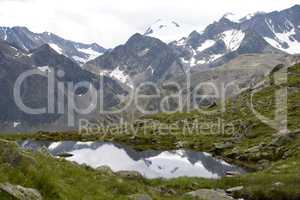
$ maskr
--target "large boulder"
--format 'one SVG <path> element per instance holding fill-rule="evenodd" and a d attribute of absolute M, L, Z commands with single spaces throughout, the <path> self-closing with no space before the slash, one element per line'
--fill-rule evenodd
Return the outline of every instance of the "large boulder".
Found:
<path fill-rule="evenodd" d="M 244 187 L 242 186 L 235 186 L 237 187 L 230 188 L 226 190 L 226 193 L 233 194 L 236 192 L 238 192 L 244 189 Z"/>
<path fill-rule="evenodd" d="M 119 171 L 115 173 L 117 176 L 124 178 L 128 178 L 139 179 L 144 177 L 139 173 L 140 172 L 135 171 Z"/>
<path fill-rule="evenodd" d="M 187 193 L 186 195 L 189 196 L 203 200 L 234 200 L 231 196 L 227 195 L 225 191 L 223 190 L 218 190 L 204 189 L 200 189 L 195 191 Z"/>
<path fill-rule="evenodd" d="M 23 187 L 18 185 L 13 185 L 9 183 L 1 183 L 0 186 L 0 195 L 2 192 L 2 194 L 7 196 L 11 198 L 11 199 L 22 200 L 41 200 L 43 199 L 40 193 L 36 189 L 28 188 Z"/>
<path fill-rule="evenodd" d="M 226 142 L 224 143 L 214 143 L 214 146 L 215 150 L 222 150 L 226 149 L 231 148 L 234 146 L 231 142 Z"/>

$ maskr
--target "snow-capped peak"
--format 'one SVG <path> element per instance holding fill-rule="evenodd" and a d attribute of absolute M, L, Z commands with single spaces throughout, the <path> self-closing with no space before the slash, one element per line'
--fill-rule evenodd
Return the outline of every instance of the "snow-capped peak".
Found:
<path fill-rule="evenodd" d="M 260 12 L 255 12 L 247 14 L 247 15 L 240 19 L 240 22 L 243 22 L 249 20 L 258 15 L 263 15 L 266 13 L 264 12 L 258 11 Z"/>
<path fill-rule="evenodd" d="M 147 28 L 144 34 L 144 35 L 154 37 L 159 39 L 166 43 L 171 43 L 169 42 L 175 41 L 183 37 L 188 33 L 182 29 L 184 28 L 177 22 L 173 20 L 164 20 L 160 19 L 158 20 L 157 20 L 151 25 Z"/>
<path fill-rule="evenodd" d="M 225 18 L 232 22 L 239 23 L 243 22 L 244 21 L 249 20 L 258 14 L 262 14 L 262 12 L 257 12 L 253 13 L 250 13 L 245 16 L 240 15 L 232 13 L 227 13 L 222 17 Z"/>
<path fill-rule="evenodd" d="M 250 13 L 248 14 L 243 18 L 239 21 L 244 21 L 249 20 L 254 17 L 257 13 Z"/>
<path fill-rule="evenodd" d="M 242 18 L 242 17 L 233 13 L 227 13 L 222 17 L 225 18 L 231 21 L 232 22 L 239 23 L 241 18 Z"/>

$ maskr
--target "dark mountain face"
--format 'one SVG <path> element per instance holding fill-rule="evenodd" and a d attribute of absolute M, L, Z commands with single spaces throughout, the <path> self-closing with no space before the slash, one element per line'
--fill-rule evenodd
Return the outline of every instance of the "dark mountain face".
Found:
<path fill-rule="evenodd" d="M 146 36 L 143 36 L 139 34 L 135 34 L 123 45 L 117 47 L 110 52 L 108 52 L 94 60 L 87 63 L 85 67 L 98 73 L 104 73 L 126 84 L 130 84 L 129 79 L 135 82 L 140 82 L 149 80 L 158 80 L 162 78 L 165 74 L 177 60 L 177 56 L 171 47 L 157 39 Z M 119 73 L 119 77 L 116 73 L 117 70 Z"/>
<path fill-rule="evenodd" d="M 216 35 L 225 31 L 232 29 L 238 29 L 238 24 L 231 21 L 224 17 L 217 22 L 215 22 L 207 27 L 204 31 L 204 35 L 208 38 L 211 38 L 212 35 Z"/>
<path fill-rule="evenodd" d="M 68 109 L 67 105 L 68 101 L 67 95 L 69 95 L 69 88 L 64 88 L 64 91 L 59 91 L 55 85 L 51 93 L 55 102 L 55 112 L 48 114 L 29 114 L 23 111 L 16 105 L 13 90 L 17 80 L 21 74 L 30 70 L 35 70 L 45 75 L 53 70 L 56 72 L 61 71 L 65 73 L 62 77 L 55 74 L 56 85 L 59 82 L 65 86 L 70 84 L 76 85 L 77 83 L 85 81 L 93 85 L 97 92 L 103 87 L 103 103 L 105 108 L 109 109 L 121 103 L 117 95 L 126 95 L 126 93 L 118 83 L 110 78 L 104 77 L 101 83 L 99 77 L 89 72 L 84 70 L 76 63 L 64 56 L 59 54 L 48 45 L 44 45 L 27 53 L 22 50 L 15 47 L 4 41 L 0 41 L 0 92 L 1 96 L 6 98 L 0 98 L 0 124 L 2 130 L 11 131 L 24 131 L 37 130 L 38 127 L 44 130 L 56 130 L 73 129 L 76 127 L 67 127 L 66 117 Z M 48 79 L 44 76 L 35 74 L 26 78 L 22 83 L 20 92 L 22 100 L 27 107 L 34 108 L 38 108 L 47 107 L 49 99 L 48 90 Z M 75 92 L 75 97 L 76 105 L 80 107 L 85 106 L 90 104 L 90 95 L 86 88 L 78 88 Z M 64 105 L 64 113 L 57 113 L 58 105 Z M 86 116 L 90 117 L 98 115 L 96 111 Z M 75 113 L 75 121 L 78 120 L 79 115 Z M 64 97 L 59 99 L 57 95 L 61 95 Z M 56 127 L 51 126 L 54 122 Z"/>
<path fill-rule="evenodd" d="M 44 44 L 48 44 L 56 51 L 60 54 L 62 54 L 81 65 L 90 60 L 93 59 L 102 54 L 107 50 L 95 43 L 91 44 L 86 44 L 75 42 L 68 40 L 66 40 L 52 33 L 46 32 L 40 34 L 34 33 L 29 30 L 25 27 L 15 27 L 11 28 L 5 27 L 0 27 L 0 39 L 8 42 L 17 46 L 21 49 L 25 51 L 29 51 L 38 47 Z"/>

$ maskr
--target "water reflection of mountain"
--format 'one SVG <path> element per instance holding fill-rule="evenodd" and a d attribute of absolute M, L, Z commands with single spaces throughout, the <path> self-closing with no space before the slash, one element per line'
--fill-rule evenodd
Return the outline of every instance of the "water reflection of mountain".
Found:
<path fill-rule="evenodd" d="M 89 158 L 93 154 L 92 156 L 101 159 L 102 158 L 107 159 L 111 153 L 116 158 L 110 158 L 112 159 L 118 160 L 117 156 L 126 157 L 126 161 L 131 168 L 129 169 L 135 168 L 139 171 L 150 176 L 159 177 L 159 174 L 167 174 L 168 177 L 183 175 L 191 176 L 194 175 L 198 175 L 197 170 L 202 171 L 206 171 L 213 176 L 221 177 L 225 175 L 227 171 L 237 171 L 235 170 L 243 171 L 236 167 L 228 164 L 221 160 L 219 160 L 206 153 L 185 150 L 167 151 L 163 152 L 150 150 L 141 152 L 136 151 L 128 146 L 118 144 L 103 142 L 76 142 L 72 141 L 58 142 L 32 141 L 26 141 L 19 144 L 25 148 L 36 150 L 44 146 L 54 155 L 58 155 L 62 153 L 78 152 L 86 150 L 90 150 L 96 153 L 87 154 Z M 116 166 L 118 163 L 111 162 Z M 80 159 L 86 159 L 85 157 Z"/>
<path fill-rule="evenodd" d="M 218 174 L 219 177 L 225 176 L 227 171 L 233 171 L 237 170 L 242 172 L 242 170 L 232 165 L 230 165 L 221 160 L 219 160 L 215 158 L 210 155 L 209 154 L 190 151 L 185 151 L 186 155 L 186 156 L 192 164 L 194 164 L 200 161 L 201 161 L 204 167 L 212 173 L 214 174 Z"/>

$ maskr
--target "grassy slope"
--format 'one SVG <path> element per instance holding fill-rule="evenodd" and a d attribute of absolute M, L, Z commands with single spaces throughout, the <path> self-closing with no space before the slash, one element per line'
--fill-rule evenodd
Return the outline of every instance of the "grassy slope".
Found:
<path fill-rule="evenodd" d="M 237 130 L 234 135 L 219 135 L 195 134 L 187 135 L 183 134 L 182 127 L 162 136 L 156 134 L 157 130 L 148 124 L 141 127 L 146 130 L 146 134 L 140 134 L 133 137 L 118 135 L 106 135 L 105 139 L 129 144 L 138 149 L 176 149 L 176 144 L 180 141 L 183 147 L 211 152 L 226 159 L 231 159 L 240 164 L 255 168 L 258 161 L 265 159 L 269 160 L 271 164 L 264 170 L 238 177 L 226 178 L 217 181 L 202 179 L 183 178 L 165 181 L 161 180 L 129 180 L 105 174 L 61 160 L 50 158 L 38 153 L 23 153 L 28 157 L 33 159 L 26 159 L 17 164 L 8 164 L 7 152 L 10 147 L 0 146 L 1 161 L 0 166 L 0 182 L 7 181 L 40 190 L 46 199 L 125 199 L 129 195 L 139 193 L 148 193 L 156 199 L 180 199 L 183 193 L 200 188 L 228 188 L 241 185 L 245 186 L 244 190 L 236 195 L 253 199 L 300 199 L 300 137 L 298 133 L 294 134 L 293 139 L 275 148 L 269 148 L 276 135 L 276 131 L 262 123 L 254 116 L 248 106 L 249 98 L 249 90 L 236 99 L 232 99 L 227 102 L 226 114 L 205 115 L 196 111 L 189 113 L 161 114 L 145 117 L 148 120 L 155 120 L 167 125 L 186 120 L 191 122 L 196 119 L 204 122 L 215 121 L 221 115 L 226 122 L 234 122 Z M 300 129 L 300 64 L 289 69 L 288 124 L 290 130 Z M 254 97 L 255 108 L 265 115 L 270 117 L 274 116 L 274 91 L 282 86 L 271 85 L 258 92 Z M 104 139 L 99 134 L 81 135 L 74 133 L 70 133 L 66 135 L 58 134 L 34 134 L 21 137 L 41 139 L 64 140 L 68 139 L 77 140 L 91 140 Z M 216 150 L 214 143 L 223 143 L 228 141 L 234 144 L 232 147 Z M 249 153 L 249 149 L 262 143 L 259 153 Z M 20 135 L 14 136 L 2 136 L 6 139 L 20 139 Z M 12 152 L 20 152 L 14 146 Z M 168 191 L 174 191 L 173 193 L 168 196 Z M 283 154 L 287 155 L 282 159 Z"/>

